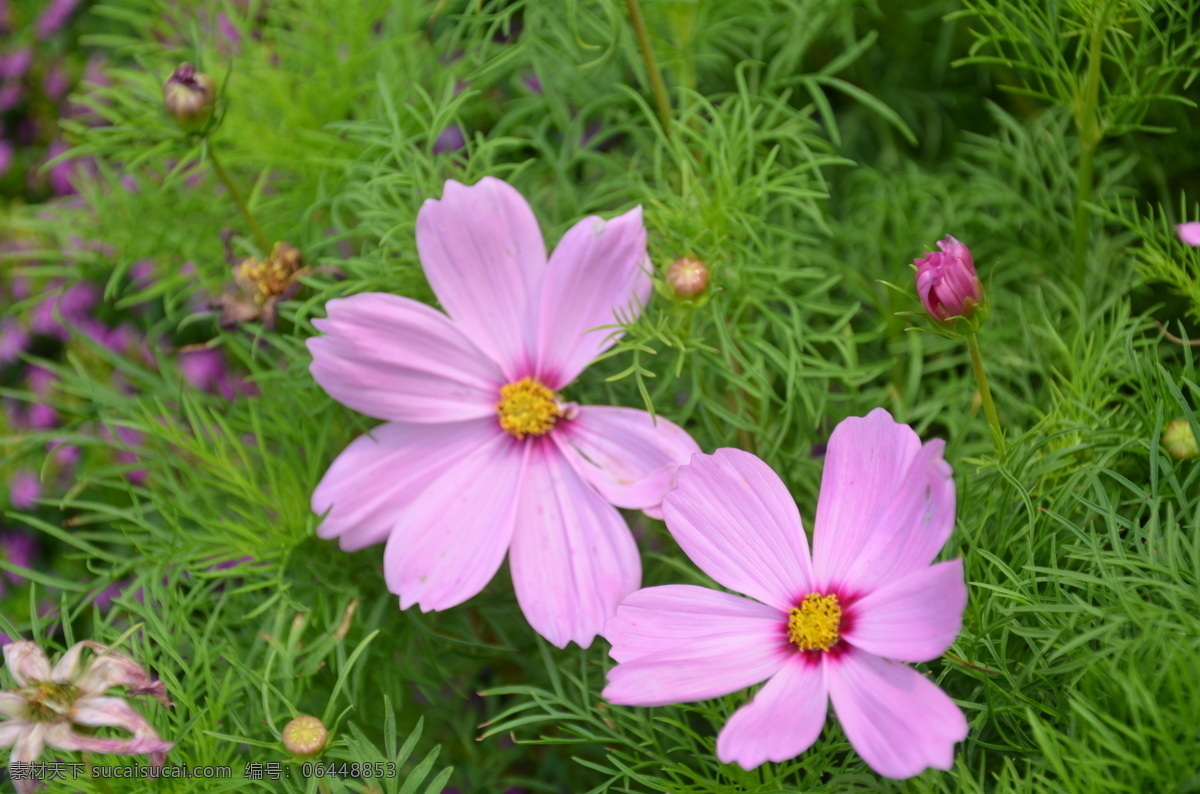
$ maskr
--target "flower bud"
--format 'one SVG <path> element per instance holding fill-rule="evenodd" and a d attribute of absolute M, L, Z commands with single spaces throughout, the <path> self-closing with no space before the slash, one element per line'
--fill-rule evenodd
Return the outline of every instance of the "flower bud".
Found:
<path fill-rule="evenodd" d="M 1178 224 L 1176 227 L 1180 240 L 1184 243 L 1191 246 L 1200 246 L 1200 222 L 1186 222 L 1188 223 Z"/>
<path fill-rule="evenodd" d="M 285 727 L 282 734 L 282 741 L 286 750 L 294 755 L 301 756 L 312 756 L 324 749 L 328 736 L 327 729 L 318 717 L 303 715 L 292 720 Z"/>
<path fill-rule="evenodd" d="M 1178 419 L 1169 423 L 1163 433 L 1163 443 L 1172 457 L 1181 461 L 1190 460 L 1200 456 L 1200 448 L 1188 420 Z"/>
<path fill-rule="evenodd" d="M 163 85 L 163 101 L 168 114 L 180 125 L 185 128 L 197 128 L 207 121 L 215 105 L 217 92 L 215 83 L 208 75 L 197 71 L 191 63 L 182 63 L 172 74 Z"/>
<path fill-rule="evenodd" d="M 681 298 L 693 298 L 704 292 L 709 282 L 710 271 L 701 261 L 684 257 L 672 262 L 667 272 L 667 280 L 675 296 Z"/>
<path fill-rule="evenodd" d="M 983 288 L 976 272 L 971 253 L 965 245 L 948 235 L 937 244 L 942 251 L 930 253 L 923 258 L 915 260 L 917 292 L 923 305 L 931 317 L 940 323 L 958 317 L 970 317 L 983 301 Z"/>

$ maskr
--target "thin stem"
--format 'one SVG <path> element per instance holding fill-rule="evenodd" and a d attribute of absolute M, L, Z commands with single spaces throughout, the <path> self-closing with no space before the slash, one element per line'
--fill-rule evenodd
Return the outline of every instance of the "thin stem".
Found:
<path fill-rule="evenodd" d="M 248 207 L 237 188 L 221 164 L 211 143 L 208 147 L 208 157 L 217 176 L 225 186 L 233 198 L 256 241 L 263 256 L 269 255 L 271 248 L 269 240 Z"/>
<path fill-rule="evenodd" d="M 1084 102 L 1077 124 L 1081 145 L 1081 151 L 1078 164 L 1078 189 L 1075 208 L 1074 239 L 1074 273 L 1077 283 L 1082 284 L 1086 276 L 1088 243 L 1091 221 L 1091 212 L 1087 205 L 1092 196 L 1094 180 L 1094 155 L 1099 142 L 1098 122 L 1096 117 L 1099 95 L 1103 51 L 1104 19 L 1098 21 L 1092 31 L 1089 52 L 1089 62 L 1084 89 Z"/>
<path fill-rule="evenodd" d="M 1004 452 L 1004 442 L 1003 435 L 984 369 L 979 345 L 975 333 L 971 332 L 967 336 L 973 370 L 976 377 L 981 399 L 992 434 L 994 452 L 998 459 Z"/>
<path fill-rule="evenodd" d="M 997 458 L 1004 454 L 1004 434 L 1000 427 L 1000 416 L 996 416 L 996 404 L 991 401 L 991 390 L 988 386 L 988 376 L 983 370 L 983 356 L 979 354 L 979 342 L 973 331 L 967 334 L 967 346 L 971 351 L 971 367 L 976 373 L 976 382 L 979 386 L 979 397 L 983 402 L 983 413 L 988 415 L 988 424 L 991 428 L 991 445 L 996 454 Z"/>
<path fill-rule="evenodd" d="M 652 47 L 647 27 L 638 0 L 626 0 L 631 20 L 644 61 L 661 124 L 666 133 L 670 132 L 672 113 L 667 90 Z"/>

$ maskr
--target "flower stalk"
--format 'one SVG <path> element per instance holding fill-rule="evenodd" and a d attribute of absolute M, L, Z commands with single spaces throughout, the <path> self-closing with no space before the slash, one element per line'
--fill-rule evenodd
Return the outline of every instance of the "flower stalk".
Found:
<path fill-rule="evenodd" d="M 667 90 L 653 50 L 648 30 L 638 0 L 626 0 L 632 25 L 642 54 L 659 118 L 665 133 L 670 134 L 672 113 Z"/>
<path fill-rule="evenodd" d="M 998 459 L 1004 451 L 1004 439 L 1000 424 L 988 383 L 984 368 L 980 349 L 975 331 L 970 331 L 966 336 L 973 369 L 977 382 L 982 403 L 992 434 L 993 448 Z"/>
<path fill-rule="evenodd" d="M 266 235 L 247 205 L 240 192 L 222 165 L 210 141 L 207 150 L 208 158 L 218 179 L 223 183 L 233 198 L 239 210 L 251 231 L 260 250 L 265 253 L 271 251 L 271 245 Z"/>

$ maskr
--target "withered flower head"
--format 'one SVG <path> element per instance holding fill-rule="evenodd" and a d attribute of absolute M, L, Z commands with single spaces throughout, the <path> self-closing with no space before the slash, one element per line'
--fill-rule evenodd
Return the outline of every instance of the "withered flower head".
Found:
<path fill-rule="evenodd" d="M 164 106 L 170 116 L 181 126 L 188 129 L 199 127 L 207 121 L 216 103 L 217 91 L 215 82 L 207 75 L 196 70 L 194 64 L 182 63 L 172 74 L 163 85 L 163 98 Z"/>
<path fill-rule="evenodd" d="M 44 652 L 32 642 L 20 641 L 3 646 L 5 665 L 18 687 L 0 694 L 0 748 L 13 747 L 9 765 L 35 763 L 46 745 L 60 750 L 129 755 L 149 754 L 152 765 L 161 766 L 173 743 L 162 740 L 151 724 L 127 703 L 125 696 L 149 695 L 170 707 L 163 683 L 153 680 L 146 670 L 130 658 L 90 640 L 72 646 L 52 668 Z M 95 727 L 117 727 L 131 732 L 130 738 L 102 738 L 94 735 Z M 13 780 L 18 794 L 28 794 L 37 788 L 35 779 Z M 108 695 L 110 687 L 125 687 L 124 697 Z M 96 655 L 81 665 L 83 650 L 91 649 Z"/>
<path fill-rule="evenodd" d="M 259 320 L 267 328 L 273 328 L 277 317 L 276 307 L 279 302 L 291 299 L 300 288 L 302 276 L 314 273 L 330 273 L 341 276 L 341 269 L 328 267 L 305 268 L 300 250 L 285 242 L 276 242 L 270 255 L 264 261 L 251 256 L 233 266 L 233 277 L 238 289 L 215 297 L 211 302 L 212 308 L 221 310 L 220 325 L 227 328 L 243 323 Z"/>

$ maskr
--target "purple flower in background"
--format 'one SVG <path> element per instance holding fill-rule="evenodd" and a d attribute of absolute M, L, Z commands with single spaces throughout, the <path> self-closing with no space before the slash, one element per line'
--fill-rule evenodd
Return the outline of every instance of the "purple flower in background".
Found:
<path fill-rule="evenodd" d="M 56 61 L 48 69 L 43 79 L 43 90 L 48 97 L 56 101 L 61 100 L 71 88 L 71 76 L 60 60 Z"/>
<path fill-rule="evenodd" d="M 10 503 L 13 508 L 20 510 L 27 510 L 33 508 L 37 499 L 41 497 L 41 483 L 37 473 L 26 469 L 19 469 L 9 479 Z"/>
<path fill-rule="evenodd" d="M 7 317 L 0 321 L 0 364 L 7 364 L 17 360 L 20 353 L 27 349 L 30 339 L 29 331 L 15 318 Z M 0 176 L 4 170 L 0 168 Z"/>
<path fill-rule="evenodd" d="M 69 332 L 55 315 L 70 324 L 79 324 L 90 318 L 90 314 L 97 304 L 100 296 L 99 288 L 89 282 L 77 282 L 46 298 L 33 311 L 31 317 L 31 326 L 34 333 L 42 335 L 54 336 L 65 342 L 69 337 Z"/>
<path fill-rule="evenodd" d="M 465 147 L 466 142 L 465 135 L 461 127 L 456 123 L 441 131 L 436 139 L 432 150 L 434 154 L 441 154 L 460 150 Z"/>
<path fill-rule="evenodd" d="M 0 53 L 0 80 L 11 81 L 17 81 L 24 77 L 33 62 L 33 50 L 29 45 L 7 53 Z"/>
<path fill-rule="evenodd" d="M 534 73 L 529 73 L 522 78 L 523 84 L 532 92 L 536 94 L 543 94 L 543 84 L 539 77 Z"/>
<path fill-rule="evenodd" d="M 0 177 L 3 177 L 9 170 L 14 159 L 14 148 L 10 142 L 4 139 L 0 139 Z"/>
<path fill-rule="evenodd" d="M 100 435 L 104 440 L 116 443 L 126 447 L 140 447 L 145 435 L 139 430 L 122 426 L 116 426 L 115 433 L 107 427 L 101 429 Z M 119 464 L 132 465 L 137 463 L 139 459 L 138 454 L 130 449 L 114 448 L 114 458 Z M 142 485 L 146 482 L 147 472 L 143 469 L 132 469 L 124 473 L 125 478 L 134 485 Z"/>
<path fill-rule="evenodd" d="M 63 28 L 78 8 L 80 0 L 51 0 L 50 4 L 46 7 L 37 23 L 37 34 L 39 38 L 44 39 L 53 35 Z"/>
<path fill-rule="evenodd" d="M 23 100 L 24 94 L 23 86 L 18 82 L 0 84 L 0 113 L 11 110 L 17 106 Z"/>
<path fill-rule="evenodd" d="M 72 469 L 81 456 L 81 449 L 76 445 L 67 443 L 66 439 L 56 439 L 47 443 L 47 454 L 55 464 L 65 470 Z"/>
<path fill-rule="evenodd" d="M 21 532 L 11 531 L 0 532 L 0 559 L 11 564 L 24 568 L 30 568 L 37 549 L 37 543 L 34 538 Z M 7 571 L 0 575 L 0 598 L 5 594 L 6 586 L 6 581 L 16 585 L 24 581 L 24 577 L 14 572 Z"/>

